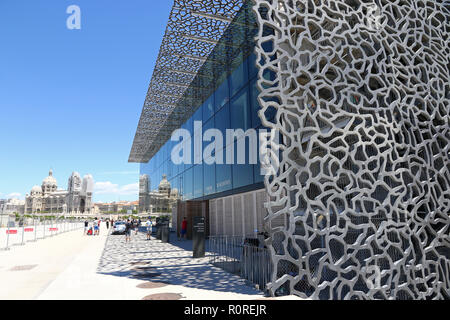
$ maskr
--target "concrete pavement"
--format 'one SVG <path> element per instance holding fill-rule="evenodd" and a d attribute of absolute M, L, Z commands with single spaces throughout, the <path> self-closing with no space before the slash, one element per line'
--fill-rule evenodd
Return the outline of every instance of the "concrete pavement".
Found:
<path fill-rule="evenodd" d="M 83 236 L 83 229 L 61 234 L 34 242 L 30 242 L 23 246 L 15 246 L 8 251 L 0 251 L 0 295 L 0 299 L 36 299 L 51 283 L 60 274 L 69 267 L 76 257 L 93 244 L 102 249 L 106 236 L 96 238 Z"/>
<path fill-rule="evenodd" d="M 208 258 L 192 259 L 191 242 L 179 242 L 172 238 L 170 243 L 163 243 L 158 240 L 147 241 L 144 233 L 134 234 L 130 243 L 125 243 L 124 235 L 108 235 L 104 224 L 99 236 L 84 236 L 81 230 L 63 234 L 5 252 L 0 252 L 0 282 L 5 285 L 0 286 L 0 299 L 33 299 L 44 300 L 51 299 L 64 300 L 68 299 L 125 300 L 155 299 L 222 300 L 263 299 L 263 293 L 246 284 L 244 280 L 209 264 Z"/>

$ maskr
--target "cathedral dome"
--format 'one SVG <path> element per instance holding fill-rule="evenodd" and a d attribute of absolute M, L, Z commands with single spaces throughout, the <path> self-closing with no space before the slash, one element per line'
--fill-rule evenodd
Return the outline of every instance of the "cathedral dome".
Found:
<path fill-rule="evenodd" d="M 53 172 L 51 169 L 48 174 L 48 177 L 43 180 L 42 183 L 42 190 L 44 191 L 48 191 L 50 190 L 55 191 L 57 187 L 56 180 L 53 176 Z"/>
<path fill-rule="evenodd" d="M 160 183 L 158 189 L 161 191 L 166 191 L 170 190 L 171 186 L 167 179 L 167 177 L 165 174 L 161 177 L 163 178 Z"/>
<path fill-rule="evenodd" d="M 40 195 L 42 192 L 42 188 L 40 186 L 36 185 L 31 189 L 31 193 L 32 195 L 35 194 L 39 193 Z"/>

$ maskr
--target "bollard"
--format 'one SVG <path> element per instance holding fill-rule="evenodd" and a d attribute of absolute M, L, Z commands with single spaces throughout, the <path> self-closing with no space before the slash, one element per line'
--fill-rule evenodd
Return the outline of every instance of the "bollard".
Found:
<path fill-rule="evenodd" d="M 168 243 L 170 240 L 170 236 L 169 223 L 167 222 L 165 222 L 161 224 L 161 241 L 164 243 Z"/>
<path fill-rule="evenodd" d="M 156 234 L 156 238 L 159 240 L 161 240 L 162 236 L 161 238 L 162 232 L 162 227 L 161 223 L 158 222 L 156 225 L 157 230 Z"/>
<path fill-rule="evenodd" d="M 23 218 L 23 214 L 22 216 L 22 238 L 21 245 L 24 245 L 24 233 L 25 233 L 24 229 L 25 223 Z"/>
<path fill-rule="evenodd" d="M 36 218 L 37 217 L 33 216 L 34 230 L 35 234 L 34 241 L 35 243 L 37 240 L 37 229 L 36 222 Z"/>
<path fill-rule="evenodd" d="M 6 246 L 5 250 L 9 250 L 9 239 L 10 223 L 10 217 L 8 214 L 8 219 L 7 226 L 8 230 L 7 231 L 7 239 Z"/>

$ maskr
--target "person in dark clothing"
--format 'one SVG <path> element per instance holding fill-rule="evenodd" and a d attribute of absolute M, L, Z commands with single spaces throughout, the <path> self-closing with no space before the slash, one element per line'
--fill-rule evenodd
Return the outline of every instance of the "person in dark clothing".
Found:
<path fill-rule="evenodd" d="M 125 234 L 126 242 L 130 241 L 131 234 L 131 230 L 133 227 L 132 222 L 128 219 L 125 225 Z"/>

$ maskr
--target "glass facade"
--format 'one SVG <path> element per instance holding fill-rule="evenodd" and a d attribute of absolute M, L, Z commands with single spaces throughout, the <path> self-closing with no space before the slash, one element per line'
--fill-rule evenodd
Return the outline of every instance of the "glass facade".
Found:
<path fill-rule="evenodd" d="M 246 147 L 245 164 L 238 164 L 236 146 L 238 142 L 234 142 L 234 164 L 226 164 L 226 129 L 241 129 L 245 131 L 251 128 L 258 129 L 262 128 L 260 120 L 257 113 L 259 109 L 257 98 L 258 91 L 256 87 L 257 73 L 255 55 L 253 54 L 248 57 L 227 77 L 223 81 L 214 92 L 181 127 L 189 131 L 191 139 L 190 148 L 192 164 L 173 164 L 171 157 L 172 148 L 180 142 L 168 140 L 148 163 L 142 163 L 140 168 L 141 174 L 147 174 L 150 179 L 150 190 L 156 190 L 163 174 L 165 174 L 173 189 L 177 188 L 183 200 L 202 199 L 212 198 L 224 192 L 232 193 L 236 189 L 246 187 L 247 190 L 257 189 L 262 187 L 263 178 L 260 174 L 260 167 L 258 163 L 252 165 L 249 160 L 249 148 L 254 147 L 257 151 L 257 146 L 250 146 L 250 141 L 246 137 Z M 211 155 L 223 158 L 223 163 L 206 164 L 211 159 L 204 159 L 198 150 L 194 150 L 194 142 L 196 138 L 194 131 L 194 121 L 202 121 L 202 132 L 214 128 L 220 130 L 224 138 L 222 147 Z M 204 141 L 200 135 L 197 141 L 202 141 L 203 149 L 213 141 Z M 199 157 L 203 162 L 197 165 L 194 160 Z"/>

